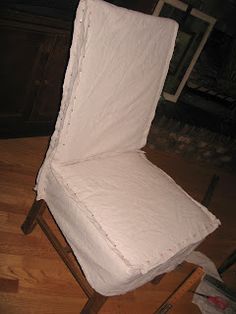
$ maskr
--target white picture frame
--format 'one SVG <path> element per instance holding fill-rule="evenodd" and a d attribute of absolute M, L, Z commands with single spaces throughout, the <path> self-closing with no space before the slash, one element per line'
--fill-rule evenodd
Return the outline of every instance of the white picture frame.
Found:
<path fill-rule="evenodd" d="M 177 102 L 178 99 L 191 73 L 194 66 L 197 61 L 204 46 L 216 22 L 216 19 L 194 8 L 192 8 L 190 12 L 190 16 L 191 15 L 206 22 L 207 22 L 208 25 L 198 46 L 194 53 L 190 63 L 185 72 L 174 94 L 170 94 L 170 93 L 164 91 L 163 94 L 164 98 L 169 101 L 173 102 Z M 159 0 L 157 4 L 153 13 L 154 16 L 160 16 L 162 9 L 165 4 L 168 4 L 182 11 L 186 12 L 188 8 L 188 4 L 185 3 L 179 0 Z"/>

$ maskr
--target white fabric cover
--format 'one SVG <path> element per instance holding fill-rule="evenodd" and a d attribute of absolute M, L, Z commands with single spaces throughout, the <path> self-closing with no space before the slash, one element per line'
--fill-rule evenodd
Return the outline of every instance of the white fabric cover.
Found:
<path fill-rule="evenodd" d="M 69 63 L 65 78 L 62 103 L 55 130 L 44 162 L 37 179 L 37 199 L 45 199 L 57 222 L 71 246 L 93 288 L 105 296 L 124 293 L 141 285 L 157 275 L 171 270 L 189 254 L 199 242 L 217 227 L 219 223 L 206 209 L 194 201 L 163 172 L 146 160 L 140 149 L 145 144 L 148 132 L 163 85 L 174 46 L 177 29 L 176 23 L 171 20 L 150 16 L 120 8 L 98 0 L 81 0 L 77 13 Z"/>
<path fill-rule="evenodd" d="M 194 201 L 168 176 L 161 170 L 148 161 L 143 153 L 123 153 L 119 155 L 95 159 L 67 166 L 53 166 L 46 182 L 46 201 L 77 257 L 92 287 L 102 294 L 107 295 L 121 294 L 143 284 L 159 274 L 172 270 L 195 248 L 197 244 L 217 227 L 218 221 L 206 208 Z"/>
<path fill-rule="evenodd" d="M 64 84 L 64 92 L 61 109 L 57 123 L 56 129 L 51 147 L 54 151 L 54 159 L 63 163 L 80 161 L 101 154 L 127 151 L 140 149 L 145 145 L 148 132 L 164 82 L 173 51 L 177 28 L 177 23 L 172 20 L 150 16 L 120 8 L 98 0 L 80 1 L 74 28 L 74 33 L 69 62 Z"/>

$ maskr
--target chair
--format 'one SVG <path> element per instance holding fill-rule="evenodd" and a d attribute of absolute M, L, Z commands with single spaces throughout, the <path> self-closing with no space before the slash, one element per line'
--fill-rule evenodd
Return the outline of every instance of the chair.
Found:
<path fill-rule="evenodd" d="M 164 82 L 173 51 L 178 24 L 169 19 L 151 16 L 117 7 L 99 0 L 81 0 L 77 11 L 69 62 L 65 77 L 62 102 L 55 129 L 43 164 L 38 174 L 36 187 L 37 197 L 22 227 L 23 232 L 27 234 L 31 232 L 36 224 L 39 224 L 87 295 L 89 299 L 81 313 L 97 313 L 108 297 L 132 290 L 175 268 L 206 236 L 217 228 L 219 222 L 206 208 L 195 201 L 188 195 L 166 174 L 147 160 L 141 148 L 145 145 L 149 129 Z M 63 249 L 43 218 L 43 210 L 48 207 L 68 243 L 69 248 Z M 67 252 L 71 248 L 81 268 L 77 270 L 71 262 Z"/>

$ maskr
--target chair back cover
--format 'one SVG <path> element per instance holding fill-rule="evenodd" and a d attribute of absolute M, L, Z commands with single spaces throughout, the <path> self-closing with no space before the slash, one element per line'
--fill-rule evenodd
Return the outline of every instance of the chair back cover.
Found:
<path fill-rule="evenodd" d="M 72 163 L 82 161 L 100 155 L 126 152 L 140 149 L 145 145 L 151 122 L 155 113 L 155 109 L 161 93 L 172 55 L 178 26 L 173 20 L 152 16 L 118 7 L 100 0 L 81 0 L 78 8 L 74 25 L 74 31 L 69 62 L 64 81 L 62 104 L 47 156 L 59 163 Z"/>

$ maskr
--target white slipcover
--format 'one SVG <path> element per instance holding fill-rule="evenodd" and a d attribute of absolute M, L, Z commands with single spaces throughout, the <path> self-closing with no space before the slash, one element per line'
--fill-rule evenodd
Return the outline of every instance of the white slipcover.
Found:
<path fill-rule="evenodd" d="M 140 150 L 145 144 L 150 125 L 164 83 L 173 49 L 178 25 L 172 20 L 150 16 L 120 8 L 99 0 L 81 0 L 77 12 L 69 63 L 65 77 L 62 103 L 55 130 L 44 162 L 37 178 L 37 198 L 45 200 L 79 261 L 88 280 L 94 289 L 104 295 L 122 294 L 143 284 L 157 275 L 171 270 L 187 256 L 201 241 L 219 225 L 219 221 L 202 206 L 193 200 L 162 171 L 149 162 Z"/>

